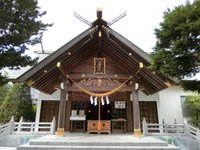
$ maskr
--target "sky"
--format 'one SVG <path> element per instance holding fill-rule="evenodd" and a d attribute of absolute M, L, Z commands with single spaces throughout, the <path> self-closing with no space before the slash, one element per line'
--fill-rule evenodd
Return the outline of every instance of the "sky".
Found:
<path fill-rule="evenodd" d="M 38 0 L 38 4 L 42 10 L 48 11 L 46 15 L 41 18 L 44 23 L 53 23 L 54 25 L 43 33 L 43 46 L 45 51 L 54 51 L 58 49 L 72 39 L 81 33 L 85 30 L 89 28 L 89 26 L 75 17 L 73 16 L 74 12 L 78 13 L 83 17 L 92 22 L 96 19 L 96 9 L 99 7 L 103 9 L 103 19 L 108 22 L 121 14 L 126 11 L 127 15 L 123 18 L 114 24 L 110 26 L 113 29 L 129 40 L 136 45 L 146 52 L 152 52 L 156 42 L 156 38 L 154 34 L 154 29 L 159 27 L 159 23 L 162 22 L 163 12 L 168 8 L 172 9 L 178 5 L 185 4 L 186 0 L 47 0 Z M 30 48 L 31 53 L 34 51 L 41 51 L 41 46 L 40 44 Z"/>

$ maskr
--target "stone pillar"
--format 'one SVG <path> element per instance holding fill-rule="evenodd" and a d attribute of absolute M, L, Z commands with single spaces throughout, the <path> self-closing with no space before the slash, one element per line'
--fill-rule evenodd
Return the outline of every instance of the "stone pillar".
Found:
<path fill-rule="evenodd" d="M 60 92 L 60 98 L 59 109 L 58 118 L 58 122 L 57 135 L 60 136 L 64 136 L 65 124 L 66 107 L 66 103 L 67 87 L 67 79 L 65 78 L 63 78 L 63 80 L 60 86 L 61 87 Z"/>
<path fill-rule="evenodd" d="M 136 137 L 140 137 L 141 135 L 141 131 L 140 118 L 140 114 L 139 101 L 138 94 L 138 90 L 133 90 L 131 96 L 132 94 L 132 98 L 133 102 L 132 100 L 133 112 L 133 118 L 134 132 L 134 136 Z"/>

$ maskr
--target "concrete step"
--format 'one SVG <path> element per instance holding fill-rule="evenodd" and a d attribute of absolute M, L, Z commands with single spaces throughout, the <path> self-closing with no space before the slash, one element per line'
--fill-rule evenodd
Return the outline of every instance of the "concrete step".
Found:
<path fill-rule="evenodd" d="M 105 142 L 101 141 L 97 142 L 75 142 L 59 141 L 50 141 L 46 142 L 42 141 L 41 142 L 37 141 L 31 141 L 30 140 L 29 145 L 39 145 L 43 146 L 41 145 L 56 146 L 160 146 L 165 147 L 169 145 L 165 142 L 159 141 L 161 142 L 136 142 L 138 141 L 134 142 L 135 141 L 131 142 Z"/>
<path fill-rule="evenodd" d="M 17 150 L 179 150 L 181 149 L 171 145 L 162 147 L 163 146 L 157 146 L 159 147 L 154 146 L 148 147 L 150 146 L 58 146 L 40 145 L 36 146 L 34 145 L 30 145 L 26 144 L 28 145 L 23 145 L 17 148 Z"/>
<path fill-rule="evenodd" d="M 27 144 L 22 145 L 17 148 L 17 150 L 70 150 L 86 150 L 90 149 L 95 150 L 148 150 L 179 150 L 181 149 L 171 145 L 169 145 L 165 142 L 155 138 L 151 137 L 134 138 L 133 135 L 101 135 L 79 134 L 69 134 L 64 137 L 59 137 L 55 135 L 50 135 L 39 138 L 31 141 Z"/>

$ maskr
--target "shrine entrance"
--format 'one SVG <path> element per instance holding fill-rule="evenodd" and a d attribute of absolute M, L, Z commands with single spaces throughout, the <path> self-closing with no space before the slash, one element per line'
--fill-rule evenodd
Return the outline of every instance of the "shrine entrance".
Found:
<path fill-rule="evenodd" d="M 110 28 L 110 23 L 102 19 L 102 10 L 97 10 L 97 19 L 91 23 L 89 28 L 67 43 L 46 58 L 37 65 L 22 75 L 17 80 L 20 82 L 26 83 L 30 86 L 48 95 L 43 99 L 50 100 L 58 100 L 60 101 L 54 102 L 42 103 L 41 115 L 41 121 L 51 119 L 53 115 L 56 116 L 57 124 L 57 135 L 64 136 L 65 131 L 86 131 L 89 133 L 95 132 L 100 133 L 108 133 L 120 131 L 126 132 L 134 132 L 134 136 L 141 137 L 141 121 L 143 116 L 149 116 L 150 120 L 157 120 L 154 113 L 146 113 L 146 111 L 152 111 L 151 106 L 149 104 L 140 105 L 139 93 L 142 93 L 148 96 L 154 94 L 175 84 L 175 82 L 164 75 L 155 73 L 149 69 L 150 63 L 150 58 L 145 52 L 115 31 Z M 157 105 L 152 105 L 153 109 Z M 48 96 L 52 94 L 56 94 L 53 96 Z M 107 99 L 109 99 L 109 103 L 107 103 Z M 139 110 L 141 106 L 143 110 Z M 145 113 L 140 113 L 144 110 Z"/>
<path fill-rule="evenodd" d="M 107 133 L 105 134 L 116 133 L 125 133 L 127 130 L 127 113 L 125 108 L 126 106 L 126 102 L 124 101 L 112 101 L 108 103 L 102 104 L 104 105 L 92 104 L 87 101 L 76 101 L 72 102 L 72 107 L 70 121 L 70 132 L 80 132 L 95 133 L 102 134 Z M 100 113 L 99 111 L 100 108 Z"/>

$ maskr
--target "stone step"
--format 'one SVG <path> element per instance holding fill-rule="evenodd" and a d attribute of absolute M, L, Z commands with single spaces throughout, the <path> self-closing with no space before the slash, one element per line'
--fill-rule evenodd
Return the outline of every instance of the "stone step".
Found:
<path fill-rule="evenodd" d="M 71 134 L 71 135 L 64 137 L 59 137 L 54 135 L 50 135 L 42 137 L 41 138 L 30 141 L 30 145 L 41 145 L 58 146 L 56 145 L 63 146 L 167 146 L 169 145 L 165 142 L 155 138 L 151 137 L 135 138 L 131 135 L 86 135 L 77 135 Z"/>
<path fill-rule="evenodd" d="M 49 135 L 33 140 L 32 140 L 27 144 L 22 145 L 17 148 L 17 150 L 89 150 L 120 150 L 179 150 L 181 149 L 171 145 L 169 145 L 165 142 L 155 138 L 151 137 L 134 138 L 132 135 L 98 135 L 78 134 L 69 134 L 64 137 L 59 137 L 55 135 Z"/>
<path fill-rule="evenodd" d="M 151 147 L 152 146 L 160 146 L 165 147 L 169 145 L 165 142 L 161 142 L 163 141 L 159 142 L 70 142 L 64 141 L 66 142 L 62 141 L 50 141 L 46 142 L 42 141 L 38 142 L 40 141 L 31 141 L 30 140 L 29 145 L 39 145 L 56 146 L 147 146 Z"/>
<path fill-rule="evenodd" d="M 179 150 L 181 149 L 171 145 L 165 146 L 150 146 L 152 147 L 146 146 L 60 146 L 40 145 L 30 145 L 26 144 L 18 147 L 17 150 Z"/>

